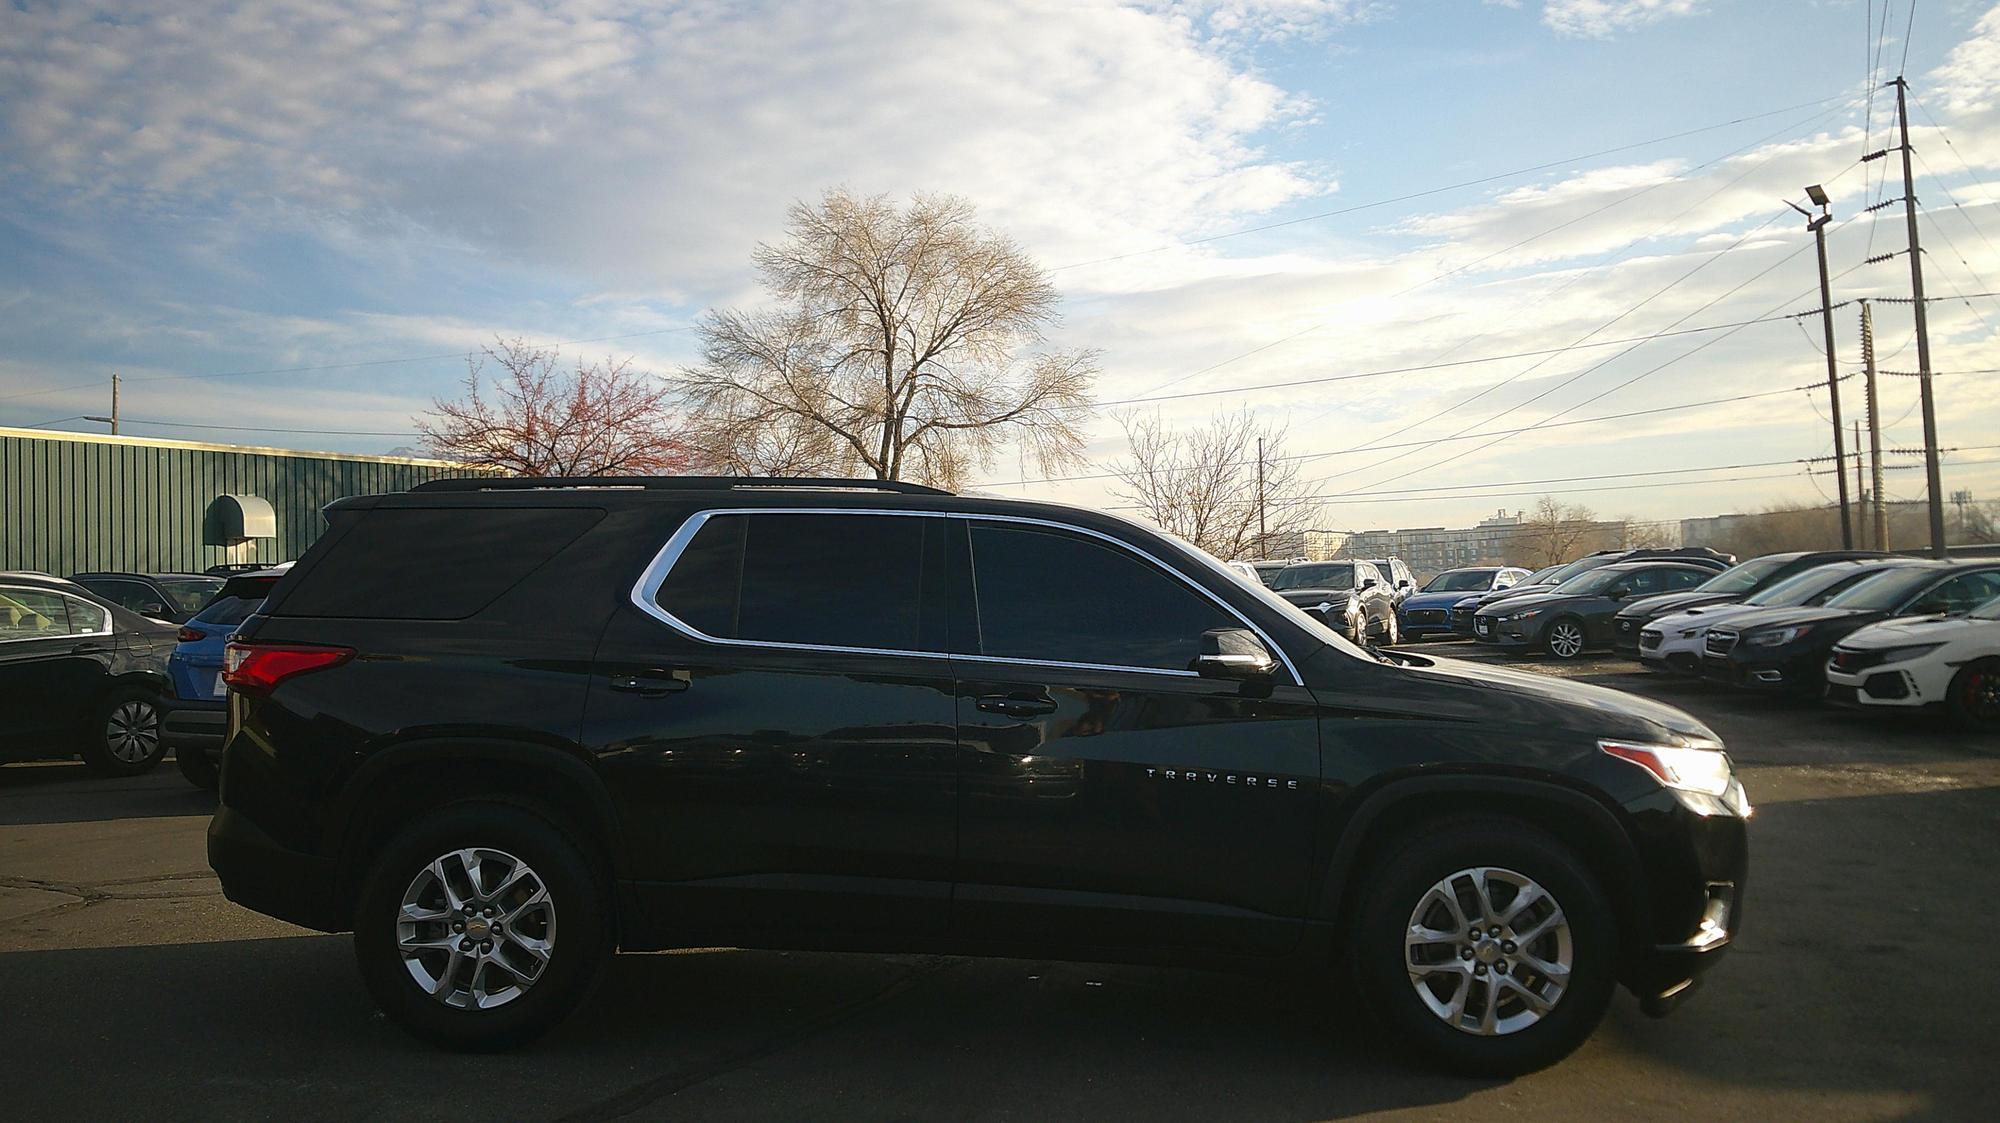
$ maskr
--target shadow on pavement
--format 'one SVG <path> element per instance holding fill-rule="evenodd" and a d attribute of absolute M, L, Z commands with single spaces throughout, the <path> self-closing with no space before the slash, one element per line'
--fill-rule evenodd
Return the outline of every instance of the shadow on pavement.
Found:
<path fill-rule="evenodd" d="M 79 762 L 41 762 L 0 767 L 0 826 L 55 824 L 169 816 L 211 815 L 215 807 L 214 796 L 187 783 L 171 759 L 138 777 L 101 777 Z"/>

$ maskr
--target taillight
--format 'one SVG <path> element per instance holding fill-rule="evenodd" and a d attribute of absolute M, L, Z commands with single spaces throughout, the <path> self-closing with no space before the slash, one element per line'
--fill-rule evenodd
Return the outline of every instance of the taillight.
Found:
<path fill-rule="evenodd" d="M 177 636 L 178 641 L 184 643 L 194 642 L 207 638 L 207 633 L 188 626 L 184 625 L 179 628 Z"/>
<path fill-rule="evenodd" d="M 268 694 L 284 681 L 299 675 L 336 666 L 351 659 L 355 653 L 351 648 L 329 646 L 249 643 L 232 643 L 226 646 L 222 679 L 232 689 L 249 694 Z"/>

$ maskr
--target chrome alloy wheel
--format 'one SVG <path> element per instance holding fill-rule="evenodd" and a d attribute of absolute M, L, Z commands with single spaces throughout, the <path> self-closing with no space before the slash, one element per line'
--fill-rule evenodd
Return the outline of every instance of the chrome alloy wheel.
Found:
<path fill-rule="evenodd" d="M 556 909 L 543 879 L 525 862 L 500 850 L 470 847 L 442 855 L 418 873 L 405 890 L 397 920 L 397 948 L 412 979 L 440 1004 L 460 1009 L 491 1009 L 519 998 L 547 970 L 556 934 Z"/>
<path fill-rule="evenodd" d="M 1576 657 L 1584 648 L 1584 638 L 1581 626 L 1573 621 L 1559 620 L 1551 626 L 1548 641 L 1549 650 L 1558 657 L 1566 659 Z"/>
<path fill-rule="evenodd" d="M 158 708 L 151 703 L 140 699 L 132 699 L 120 703 L 112 709 L 106 720 L 104 735 L 106 748 L 114 758 L 126 764 L 139 764 L 151 758 L 159 750 L 160 718 Z"/>
<path fill-rule="evenodd" d="M 1570 980 L 1573 949 L 1569 924 L 1559 903 L 1534 880 L 1511 870 L 1483 867 L 1459 870 L 1431 886 L 1412 911 L 1405 938 L 1405 959 L 1409 978 L 1419 998 L 1441 1020 L 1463 1032 L 1481 1036 L 1509 1035 L 1536 1024 L 1558 1004 Z"/>

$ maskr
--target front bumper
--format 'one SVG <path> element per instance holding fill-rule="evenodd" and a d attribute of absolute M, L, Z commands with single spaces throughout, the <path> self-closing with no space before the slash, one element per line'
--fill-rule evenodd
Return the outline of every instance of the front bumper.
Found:
<path fill-rule="evenodd" d="M 1760 657 L 1740 650 L 1728 656 L 1705 654 L 1701 657 L 1701 675 L 1708 680 L 1752 690 L 1787 691 L 1818 690 L 1820 679 L 1815 659 L 1779 656 Z"/>
<path fill-rule="evenodd" d="M 1922 682 L 1905 668 L 1894 665 L 1880 665 L 1846 673 L 1829 665 L 1825 671 L 1828 700 L 1838 705 L 1860 707 L 1918 708 L 1942 700 L 1944 691 L 1927 692 Z"/>
<path fill-rule="evenodd" d="M 269 916 L 320 931 L 342 931 L 350 926 L 335 905 L 335 864 L 331 859 L 285 849 L 247 818 L 224 803 L 212 819 L 207 832 L 208 859 L 228 900 Z"/>
<path fill-rule="evenodd" d="M 1702 914 L 1693 932 L 1684 940 L 1651 945 L 1634 955 L 1628 962 L 1623 982 L 1633 993 L 1644 999 L 1677 996 L 1704 972 L 1713 967 L 1727 951 L 1740 924 L 1741 881 L 1708 883 Z"/>
<path fill-rule="evenodd" d="M 1531 646 L 1538 642 L 1538 627 L 1540 619 L 1516 621 L 1490 616 L 1475 617 L 1474 636 L 1478 641 L 1504 647 L 1522 647 Z"/>

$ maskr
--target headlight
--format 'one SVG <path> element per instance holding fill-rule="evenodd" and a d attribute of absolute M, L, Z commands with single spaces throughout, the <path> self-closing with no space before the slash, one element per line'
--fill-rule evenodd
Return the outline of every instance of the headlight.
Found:
<path fill-rule="evenodd" d="M 1770 647 L 1788 644 L 1810 632 L 1814 625 L 1807 624 L 1779 628 L 1766 631 L 1753 632 L 1744 637 L 1743 642 L 1748 646 Z"/>
<path fill-rule="evenodd" d="M 1504 619 L 1511 621 L 1521 621 L 1533 618 L 1541 614 L 1545 610 L 1540 608 L 1534 608 L 1521 611 L 1505 616 Z"/>
<path fill-rule="evenodd" d="M 1944 646 L 1942 643 L 1931 643 L 1900 646 L 1875 650 L 1880 657 L 1879 663 L 1896 662 L 1916 658 L 1930 653 Z"/>
<path fill-rule="evenodd" d="M 1667 788 L 1721 798 L 1729 791 L 1733 777 L 1728 756 L 1719 748 L 1652 745 L 1607 741 L 1599 741 L 1599 747 L 1607 754 L 1643 767 Z"/>

